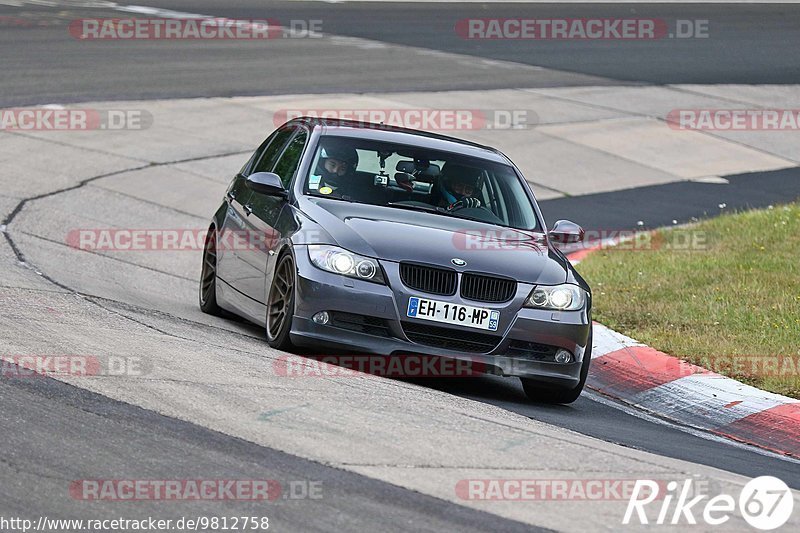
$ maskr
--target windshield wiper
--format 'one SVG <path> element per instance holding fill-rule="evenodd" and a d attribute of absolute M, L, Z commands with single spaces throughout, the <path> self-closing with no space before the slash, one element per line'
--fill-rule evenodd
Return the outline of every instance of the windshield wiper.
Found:
<path fill-rule="evenodd" d="M 427 212 L 446 216 L 456 218 L 478 222 L 494 224 L 493 222 L 490 222 L 483 219 L 461 214 L 455 211 L 449 211 L 444 208 L 432 206 L 413 204 L 408 204 L 391 202 L 385 205 L 392 207 L 395 207 L 403 209 L 413 210 Z"/>
<path fill-rule="evenodd" d="M 393 207 L 410 210 L 426 212 L 466 220 L 512 229 L 518 231 L 532 231 L 530 230 L 522 230 L 513 226 L 500 223 L 493 221 L 461 214 L 456 211 L 449 211 L 444 208 L 426 205 L 397 203 L 395 202 L 384 204 L 389 207 Z"/>
<path fill-rule="evenodd" d="M 420 211 L 443 215 L 449 214 L 444 210 L 433 206 L 429 206 L 414 204 L 407 204 L 395 202 L 391 202 L 387 204 L 387 206 L 410 210 Z"/>
<path fill-rule="evenodd" d="M 456 218 L 473 221 L 480 222 L 486 224 L 496 224 L 496 223 L 483 219 L 462 214 L 455 211 L 444 211 L 450 216 Z"/>

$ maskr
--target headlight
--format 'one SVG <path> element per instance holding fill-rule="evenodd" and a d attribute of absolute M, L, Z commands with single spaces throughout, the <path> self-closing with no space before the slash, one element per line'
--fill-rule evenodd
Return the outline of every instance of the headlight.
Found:
<path fill-rule="evenodd" d="M 376 260 L 355 254 L 339 247 L 326 245 L 308 245 L 308 251 L 310 260 L 316 267 L 329 272 L 376 283 L 385 284 L 385 280 L 381 268 Z"/>
<path fill-rule="evenodd" d="M 554 286 L 536 286 L 525 303 L 525 307 L 559 310 L 576 310 L 580 309 L 584 306 L 586 299 L 586 292 L 581 288 L 575 285 L 569 284 L 563 284 Z"/>

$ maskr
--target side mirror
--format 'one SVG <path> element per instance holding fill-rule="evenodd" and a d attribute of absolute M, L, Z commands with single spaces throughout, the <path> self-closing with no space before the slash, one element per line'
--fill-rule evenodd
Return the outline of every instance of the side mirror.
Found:
<path fill-rule="evenodd" d="M 567 220 L 558 220 L 550 231 L 549 234 L 550 239 L 557 243 L 564 244 L 579 242 L 583 240 L 585 233 L 584 229 L 579 225 Z"/>
<path fill-rule="evenodd" d="M 254 191 L 262 194 L 284 198 L 288 198 L 288 192 L 284 187 L 280 178 L 277 174 L 270 172 L 256 172 L 247 177 L 246 183 L 249 188 Z"/>

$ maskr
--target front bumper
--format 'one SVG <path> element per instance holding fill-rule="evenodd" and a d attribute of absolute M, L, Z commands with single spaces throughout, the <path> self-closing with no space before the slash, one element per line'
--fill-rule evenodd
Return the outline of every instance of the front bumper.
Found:
<path fill-rule="evenodd" d="M 485 367 L 486 372 L 499 375 L 525 377 L 568 387 L 578 385 L 583 359 L 589 354 L 587 346 L 591 324 L 587 311 L 557 312 L 521 307 L 534 285 L 519 283 L 517 293 L 510 302 L 495 304 L 461 300 L 459 296 L 441 297 L 418 292 L 404 286 L 400 280 L 398 264 L 381 261 L 390 287 L 332 274 L 311 265 L 305 246 L 296 246 L 295 253 L 298 271 L 295 310 L 290 337 L 295 345 L 313 348 L 380 355 L 422 354 L 471 361 Z M 408 318 L 404 315 L 410 296 L 447 300 L 456 303 L 500 310 L 501 318 L 497 334 L 498 344 L 484 353 L 449 349 L 410 341 L 401 322 L 445 327 L 454 332 L 474 333 L 478 330 Z M 384 321 L 389 332 L 379 335 L 314 323 L 310 318 L 320 311 L 341 312 L 361 315 Z M 521 343 L 532 343 L 565 349 L 573 353 L 573 362 L 565 364 L 533 359 L 514 350 Z"/>

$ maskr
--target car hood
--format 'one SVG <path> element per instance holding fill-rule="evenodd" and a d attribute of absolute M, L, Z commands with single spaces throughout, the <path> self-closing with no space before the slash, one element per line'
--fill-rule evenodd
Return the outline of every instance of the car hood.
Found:
<path fill-rule="evenodd" d="M 507 276 L 523 282 L 546 284 L 564 283 L 567 277 L 567 266 L 563 257 L 549 249 L 543 234 L 518 230 L 437 214 L 335 200 L 312 198 L 303 207 L 303 211 L 329 233 L 337 245 L 356 253 L 389 261 L 411 261 L 470 271 Z M 453 265 L 453 259 L 465 260 L 466 266 Z"/>

